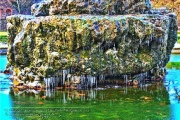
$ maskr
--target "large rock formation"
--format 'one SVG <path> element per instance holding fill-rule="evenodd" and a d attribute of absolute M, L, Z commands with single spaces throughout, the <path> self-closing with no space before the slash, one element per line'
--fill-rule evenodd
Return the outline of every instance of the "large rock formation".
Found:
<path fill-rule="evenodd" d="M 163 68 L 165 66 L 169 59 L 171 51 L 177 38 L 177 30 L 176 15 L 172 13 L 163 12 L 157 12 L 161 14 L 152 14 L 150 2 L 144 0 L 129 2 L 125 1 L 121 3 L 117 4 L 118 1 L 107 1 L 98 2 L 92 1 L 86 2 L 70 1 L 72 2 L 64 1 L 50 0 L 45 2 L 39 3 L 32 6 L 32 14 L 35 16 L 19 15 L 11 16 L 7 18 L 8 34 L 8 42 L 9 46 L 8 51 L 8 55 L 9 65 L 13 66 L 15 74 L 18 76 L 18 79 L 26 81 L 32 81 L 36 80 L 38 75 L 41 78 L 46 78 L 50 76 L 55 76 L 62 80 L 64 85 L 66 79 L 71 79 L 72 80 L 77 79 L 82 82 L 86 77 L 90 81 L 94 81 L 94 76 L 102 76 L 125 75 L 127 74 L 134 75 L 151 71 L 156 68 L 154 73 L 158 74 L 162 74 L 159 68 Z M 104 3 L 106 9 L 102 8 L 103 11 L 99 10 L 101 5 L 103 6 Z M 96 12 L 89 10 L 90 7 L 95 7 Z M 137 14 L 125 15 L 119 15 L 122 14 L 126 14 L 129 13 L 135 13 Z M 140 8 L 131 6 L 137 6 L 142 5 Z M 140 13 L 151 13 L 151 14 L 138 14 Z M 72 78 L 74 74 L 76 78 Z M 116 6 L 118 5 L 123 6 L 123 7 Z"/>

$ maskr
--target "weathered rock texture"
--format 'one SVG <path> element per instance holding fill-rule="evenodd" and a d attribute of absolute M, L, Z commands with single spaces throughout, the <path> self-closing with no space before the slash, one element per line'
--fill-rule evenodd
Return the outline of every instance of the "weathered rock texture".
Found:
<path fill-rule="evenodd" d="M 15 68 L 14 72 L 18 75 L 20 80 L 34 80 L 36 75 L 45 78 L 49 75 L 57 76 L 62 74 L 63 84 L 65 79 L 68 79 L 68 73 L 78 76 L 83 75 L 97 76 L 100 75 L 110 76 L 114 75 L 137 74 L 147 72 L 155 68 L 161 68 L 165 66 L 168 61 L 177 36 L 177 32 L 176 15 L 170 13 L 162 15 L 156 14 L 120 15 L 89 15 L 85 14 L 81 15 L 52 15 L 54 14 L 61 14 L 65 13 L 63 10 L 75 11 L 75 13 L 79 13 L 79 3 L 71 1 L 69 5 L 77 5 L 71 9 L 62 7 L 65 3 L 61 4 L 54 0 L 54 2 L 50 1 L 42 3 L 37 7 L 32 6 L 33 10 L 33 14 L 40 17 L 31 16 L 17 15 L 8 17 L 7 22 L 9 37 L 8 59 L 10 64 Z M 129 8 L 136 2 L 133 2 L 128 4 L 125 8 Z M 82 13 L 86 13 L 86 8 L 82 7 Z M 143 1 L 146 6 L 144 8 L 150 9 L 148 5 Z M 109 12 L 104 10 L 103 14 L 107 14 Z M 116 5 L 115 2 L 111 2 L 112 6 Z M 52 16 L 41 16 L 39 15 L 50 15 Z M 57 6 L 58 11 L 53 7 Z M 115 14 L 119 14 L 121 12 L 115 12 Z M 161 74 L 161 72 L 156 71 L 156 73 Z M 98 6 L 102 4 L 94 4 Z"/>
<path fill-rule="evenodd" d="M 60 14 L 60 15 L 65 14 L 86 14 L 107 15 L 105 14 L 112 15 L 125 14 L 140 13 L 144 13 L 150 10 L 151 9 L 151 5 L 149 0 L 48 0 L 40 3 L 35 4 L 31 7 L 31 11 L 32 15 L 39 16 L 55 15 Z"/>

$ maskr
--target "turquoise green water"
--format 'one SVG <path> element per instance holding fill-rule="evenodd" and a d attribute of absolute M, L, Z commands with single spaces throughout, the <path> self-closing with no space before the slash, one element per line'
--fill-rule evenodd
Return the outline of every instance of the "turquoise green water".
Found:
<path fill-rule="evenodd" d="M 8 83 L 12 82 L 8 79 L 9 77 L 9 76 L 2 73 L 0 73 L 0 111 L 1 109 L 0 114 L 0 120 L 13 120 L 13 116 L 6 116 L 5 113 L 4 108 L 12 108 L 13 104 L 12 106 L 12 100 L 10 94 L 9 96 L 10 88 L 9 90 L 10 84 Z M 1 56 L 0 54 L 0 71 L 4 71 L 6 67 L 7 59 L 5 55 Z"/>
<path fill-rule="evenodd" d="M 0 110 L 1 108 L 0 120 L 64 120 L 127 120 L 180 120 L 179 112 L 180 108 L 180 103 L 178 99 L 175 91 L 179 91 L 180 77 L 179 79 L 180 71 L 178 70 L 168 70 L 164 82 L 159 82 L 146 84 L 138 86 L 122 86 L 116 89 L 110 88 L 105 89 L 75 90 L 46 90 L 42 91 L 28 90 L 20 91 L 17 89 L 10 89 L 10 81 L 6 75 L 0 73 Z M 0 56 L 2 58 L 0 64 L 4 70 L 6 62 L 7 62 L 5 56 Z"/>
<path fill-rule="evenodd" d="M 67 119 L 88 119 L 92 120 L 97 119 L 107 119 L 112 120 L 110 119 L 133 120 L 138 120 L 142 119 L 144 120 L 148 119 L 157 120 L 162 120 L 169 119 L 170 113 L 168 95 L 166 89 L 162 86 L 160 82 L 158 86 L 155 84 L 148 86 L 144 86 L 135 88 L 131 87 L 124 87 L 117 89 L 93 90 L 94 89 L 88 90 L 76 90 L 54 91 L 50 90 L 46 92 L 40 92 L 37 94 L 31 90 L 27 92 L 27 90 L 22 93 L 18 93 L 10 92 L 13 100 L 13 106 L 15 107 L 13 111 L 21 110 L 13 115 L 17 118 L 24 118 L 25 120 L 40 119 L 52 120 Z M 30 112 L 34 116 L 28 116 Z M 48 97 L 44 98 L 45 94 Z"/>
<path fill-rule="evenodd" d="M 180 70 L 173 69 L 169 69 L 168 71 L 167 69 L 167 74 L 165 78 L 164 86 L 165 86 L 167 91 L 168 91 L 170 103 L 171 119 L 172 120 L 180 120 L 180 97 L 178 99 L 177 93 L 180 96 Z"/>
<path fill-rule="evenodd" d="M 172 54 L 169 61 L 172 62 L 180 62 L 180 55 L 178 54 Z"/>
<path fill-rule="evenodd" d="M 7 61 L 7 59 L 6 55 L 0 55 L 0 71 L 1 71 L 5 70 Z"/>

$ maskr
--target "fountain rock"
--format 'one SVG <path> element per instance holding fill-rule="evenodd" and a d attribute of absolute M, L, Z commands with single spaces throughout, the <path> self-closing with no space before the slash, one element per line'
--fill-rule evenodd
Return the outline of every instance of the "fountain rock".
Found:
<path fill-rule="evenodd" d="M 177 38 L 177 28 L 176 15 L 172 13 L 148 14 L 143 13 L 151 13 L 151 6 L 149 2 L 142 0 L 137 3 L 134 1 L 129 2 L 125 0 L 123 3 L 115 4 L 119 1 L 114 1 L 110 4 L 106 4 L 111 1 L 89 1 L 87 2 L 75 1 L 48 0 L 48 1 L 39 3 L 32 6 L 32 16 L 22 15 L 15 15 L 7 17 L 8 35 L 8 58 L 9 64 L 20 71 L 17 75 L 23 72 L 23 76 L 30 76 L 26 79 L 35 78 L 36 74 L 42 78 L 49 78 L 48 75 L 57 77 L 65 75 L 64 77 L 60 77 L 61 80 L 67 79 L 67 75 L 69 74 L 77 76 L 85 75 L 96 76 L 100 75 L 109 76 L 144 73 L 156 68 L 161 68 L 165 66 L 169 59 L 171 51 Z M 99 10 L 104 3 L 106 9 L 102 11 Z M 123 5 L 123 10 L 116 6 L 118 5 Z M 131 6 L 143 5 L 136 10 L 136 7 Z M 96 12 L 89 10 L 91 6 Z M 69 71 L 64 75 L 64 70 Z M 144 10 L 140 13 L 140 8 Z M 107 5 L 111 5 L 109 9 Z M 27 67 L 30 71 L 26 71 Z"/>

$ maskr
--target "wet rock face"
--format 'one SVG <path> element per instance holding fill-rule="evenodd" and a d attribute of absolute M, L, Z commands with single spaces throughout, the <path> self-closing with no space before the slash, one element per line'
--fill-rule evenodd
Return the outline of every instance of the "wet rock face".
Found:
<path fill-rule="evenodd" d="M 62 6 L 62 1 L 55 1 L 51 1 L 43 2 L 32 6 L 33 10 L 32 13 L 36 16 L 15 15 L 7 18 L 7 23 L 9 36 L 8 45 L 9 43 L 8 54 L 9 65 L 13 66 L 15 70 L 14 71 L 22 80 L 27 79 L 33 81 L 37 75 L 43 78 L 49 75 L 54 75 L 60 70 L 68 70 L 68 73 L 76 75 L 90 75 L 94 76 L 101 75 L 109 76 L 113 75 L 136 74 L 147 72 L 155 68 L 160 68 L 165 66 L 168 61 L 177 36 L 177 32 L 176 15 L 170 13 L 162 15 L 156 14 L 121 15 L 97 15 L 53 15 L 56 14 L 65 14 L 61 11 L 55 12 L 53 6 Z M 80 3 L 72 1 L 69 5 L 74 4 L 76 5 Z M 132 5 L 135 1 L 133 1 L 127 5 Z M 62 7 L 62 10 L 66 10 L 66 7 Z M 52 16 L 42 16 L 50 14 Z M 81 13 L 85 13 L 83 9 Z M 75 13 L 78 13 L 76 9 Z"/>

